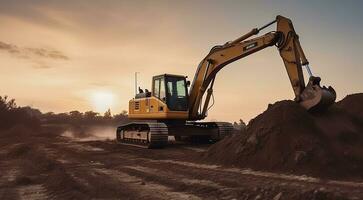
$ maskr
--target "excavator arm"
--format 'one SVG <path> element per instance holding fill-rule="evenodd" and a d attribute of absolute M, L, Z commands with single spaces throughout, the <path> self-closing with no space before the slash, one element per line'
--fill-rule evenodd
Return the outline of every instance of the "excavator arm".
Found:
<path fill-rule="evenodd" d="M 330 87 L 326 88 L 320 86 L 320 78 L 313 76 L 308 65 L 309 63 L 300 45 L 299 38 L 294 29 L 292 22 L 287 18 L 278 15 L 274 21 L 258 29 L 253 29 L 248 33 L 235 40 L 220 46 L 213 47 L 209 53 L 201 62 L 198 67 L 191 87 L 189 93 L 189 120 L 196 120 L 205 119 L 210 101 L 213 94 L 213 87 L 216 75 L 221 69 L 230 63 L 252 54 L 273 45 L 277 46 L 286 69 L 295 95 L 295 100 L 308 110 L 316 110 L 328 107 L 335 101 L 336 95 L 334 89 Z M 251 36 L 256 35 L 263 29 L 277 22 L 277 31 L 270 32 L 262 36 L 247 40 Z M 306 66 L 310 76 L 308 84 L 305 85 L 302 66 Z M 205 95 L 206 90 L 207 94 Z"/>

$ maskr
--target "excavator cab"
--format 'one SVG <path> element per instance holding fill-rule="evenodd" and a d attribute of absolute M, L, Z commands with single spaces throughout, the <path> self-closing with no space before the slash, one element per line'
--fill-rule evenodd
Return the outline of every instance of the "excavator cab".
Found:
<path fill-rule="evenodd" d="M 154 97 L 156 97 L 165 103 L 167 107 L 170 111 L 187 111 L 188 109 L 188 97 L 186 77 L 177 75 L 163 74 L 164 75 L 154 76 L 153 79 L 153 86 L 152 93 Z"/>
<path fill-rule="evenodd" d="M 136 94 L 134 98 L 129 101 L 129 118 L 134 119 L 138 119 L 169 120 L 187 120 L 189 115 L 189 107 L 188 102 L 189 98 L 188 91 L 188 83 L 185 76 L 177 75 L 165 74 L 160 75 L 152 77 L 152 88 L 150 92 L 147 90 L 139 90 L 140 92 Z"/>

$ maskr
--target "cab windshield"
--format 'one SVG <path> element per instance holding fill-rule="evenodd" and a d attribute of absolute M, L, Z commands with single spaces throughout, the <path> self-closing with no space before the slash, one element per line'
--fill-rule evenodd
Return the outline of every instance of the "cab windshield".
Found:
<path fill-rule="evenodd" d="M 175 111 L 185 111 L 188 109 L 187 100 L 187 89 L 186 85 L 185 78 L 181 77 L 166 77 L 166 88 L 167 104 L 169 109 Z"/>

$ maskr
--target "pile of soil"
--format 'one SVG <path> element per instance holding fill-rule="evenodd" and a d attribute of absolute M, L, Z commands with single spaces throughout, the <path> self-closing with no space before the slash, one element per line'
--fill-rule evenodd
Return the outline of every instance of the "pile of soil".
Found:
<path fill-rule="evenodd" d="M 343 109 L 349 113 L 350 113 L 356 117 L 357 117 L 363 120 L 363 94 L 361 93 L 357 94 L 352 94 L 345 97 L 344 99 L 337 103 L 337 106 Z"/>
<path fill-rule="evenodd" d="M 288 173 L 311 175 L 311 176 L 341 179 L 363 179 L 363 94 L 355 94 L 348 96 L 334 105 L 328 110 L 322 113 L 309 113 L 299 105 L 292 101 L 284 100 L 268 106 L 267 110 L 249 122 L 244 134 L 236 134 L 226 138 L 219 142 L 211 146 L 203 156 L 205 161 L 259 170 L 264 170 Z"/>

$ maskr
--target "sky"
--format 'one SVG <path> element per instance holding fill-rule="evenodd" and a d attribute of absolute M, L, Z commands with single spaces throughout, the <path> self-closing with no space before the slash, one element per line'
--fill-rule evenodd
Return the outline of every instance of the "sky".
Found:
<path fill-rule="evenodd" d="M 322 78 L 322 84 L 334 86 L 339 101 L 348 94 L 363 92 L 362 68 L 363 24 L 363 1 L 308 0 L 304 1 L 287 0 L 221 1 L 190 1 L 168 1 L 156 0 L 152 1 L 70 0 L 55 1 L 51 0 L 0 0 L 0 95 L 6 95 L 17 100 L 18 105 L 28 105 L 39 109 L 43 112 L 59 112 L 95 110 L 102 113 L 109 107 L 114 114 L 128 109 L 128 102 L 134 95 L 134 73 L 138 72 L 139 87 L 151 89 L 151 76 L 165 73 L 187 75 L 192 82 L 198 64 L 214 45 L 223 44 L 271 21 L 278 15 L 289 17 L 293 22 L 301 43 L 314 74 Z M 295 98 L 282 61 L 275 47 L 271 47 L 233 63 L 227 66 L 218 73 L 214 87 L 215 105 L 209 112 L 208 120 L 236 121 L 240 119 L 248 121 L 266 109 L 268 104 L 281 100 Z M 274 30 L 276 26 L 271 26 L 268 31 Z"/>

